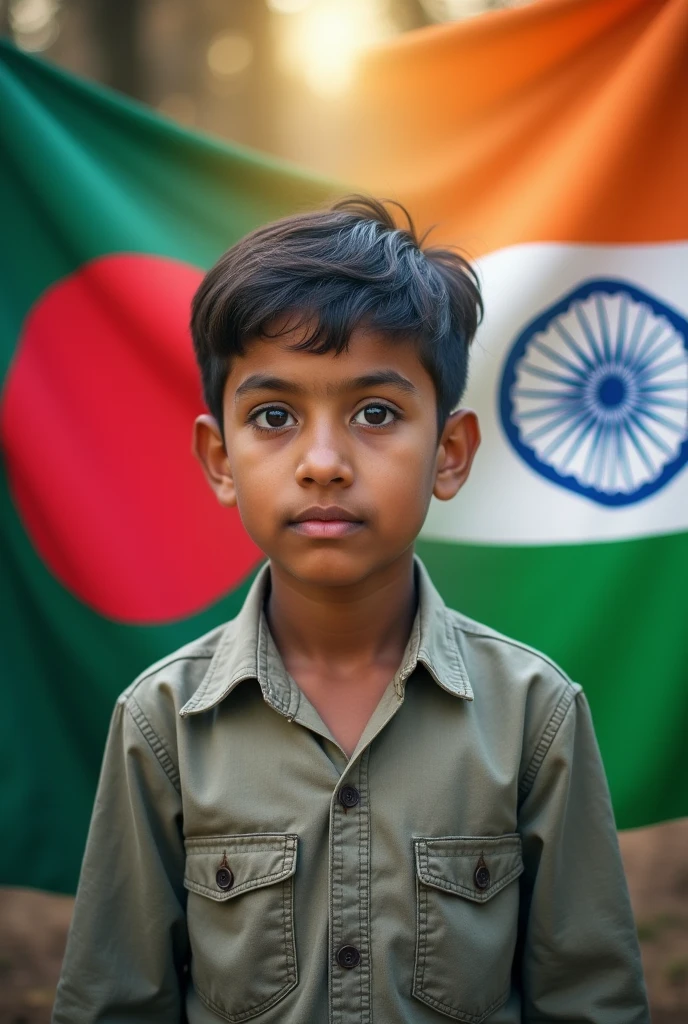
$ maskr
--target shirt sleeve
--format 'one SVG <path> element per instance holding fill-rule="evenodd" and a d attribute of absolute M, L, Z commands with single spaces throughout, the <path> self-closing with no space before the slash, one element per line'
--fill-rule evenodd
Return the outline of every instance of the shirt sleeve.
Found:
<path fill-rule="evenodd" d="M 524 857 L 521 966 L 524 1022 L 571 1022 L 577 1024 L 649 1024 L 650 1020 L 637 936 L 621 858 L 608 787 L 585 695 L 578 690 L 549 743 L 555 724 L 550 723 L 534 762 L 541 758 L 531 786 L 521 808 L 520 821 Z"/>
<path fill-rule="evenodd" d="M 184 863 L 181 802 L 175 768 L 167 749 L 155 733 L 132 695 L 117 702 L 111 721 L 52 1019 L 53 1024 L 110 1024 L 140 1020 L 170 1024 L 183 1021 L 182 991 L 188 953 L 183 881 Z"/>

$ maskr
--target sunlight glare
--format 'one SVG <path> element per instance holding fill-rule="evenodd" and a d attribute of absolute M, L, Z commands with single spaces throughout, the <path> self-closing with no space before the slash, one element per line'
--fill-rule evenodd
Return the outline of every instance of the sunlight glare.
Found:
<path fill-rule="evenodd" d="M 280 37 L 283 61 L 290 71 L 303 77 L 314 93 L 327 98 L 341 95 L 351 83 L 357 56 L 365 47 L 394 33 L 394 26 L 387 14 L 387 3 L 372 0 L 314 0 L 307 8 L 291 17 L 281 28 Z"/>

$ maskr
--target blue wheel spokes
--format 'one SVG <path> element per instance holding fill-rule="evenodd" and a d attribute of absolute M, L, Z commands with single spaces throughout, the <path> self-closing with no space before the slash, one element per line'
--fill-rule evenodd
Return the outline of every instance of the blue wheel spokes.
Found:
<path fill-rule="evenodd" d="M 685 318 L 653 296 L 624 281 L 598 280 L 580 286 L 533 320 L 516 339 L 506 360 L 500 391 L 500 411 L 505 432 L 516 452 L 533 468 L 547 479 L 604 505 L 618 506 L 638 501 L 663 486 L 688 463 L 688 325 Z"/>

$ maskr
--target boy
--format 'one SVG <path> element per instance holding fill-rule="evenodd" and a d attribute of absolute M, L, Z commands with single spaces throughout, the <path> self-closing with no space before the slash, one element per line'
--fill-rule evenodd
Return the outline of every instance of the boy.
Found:
<path fill-rule="evenodd" d="M 238 507 L 247 531 L 268 557 L 237 618 L 183 647 L 144 672 L 120 697 L 113 715 L 53 1020 L 59 1024 L 126 1021 L 205 1024 L 222 1020 L 290 1024 L 428 1024 L 448 1018 L 468 1022 L 570 1021 L 627 1024 L 649 1021 L 637 943 L 602 766 L 584 694 L 546 657 L 446 608 L 412 549 L 432 496 L 448 501 L 466 481 L 480 439 L 476 415 L 456 407 L 465 386 L 468 348 L 483 307 L 471 266 L 449 250 L 422 250 L 411 225 L 399 230 L 383 204 L 354 196 L 327 211 L 291 217 L 254 232 L 231 248 L 206 276 L 193 301 L 192 332 L 208 409 L 194 424 L 194 451 L 221 505 Z"/>

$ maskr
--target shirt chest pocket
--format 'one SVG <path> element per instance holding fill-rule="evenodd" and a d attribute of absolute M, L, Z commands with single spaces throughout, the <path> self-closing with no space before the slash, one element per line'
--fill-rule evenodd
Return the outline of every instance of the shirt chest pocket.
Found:
<path fill-rule="evenodd" d="M 511 983 L 511 969 L 518 929 L 519 888 L 515 881 L 523 871 L 520 835 L 511 834 L 497 837 L 463 837 L 419 838 L 414 840 L 417 895 L 417 937 L 413 992 L 416 998 L 453 1019 L 478 1024 L 507 1000 Z"/>
<path fill-rule="evenodd" d="M 191 971 L 197 995 L 212 1010 L 232 1022 L 244 1021 L 259 1015 L 279 1002 L 297 983 L 293 911 L 293 878 L 296 866 L 297 836 L 285 834 L 251 834 L 190 838 L 185 841 L 186 861 L 184 884 L 188 891 L 187 920 L 192 956 Z"/>

